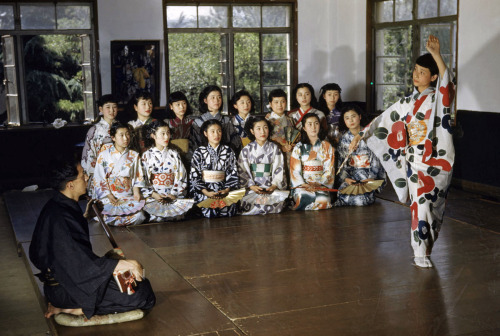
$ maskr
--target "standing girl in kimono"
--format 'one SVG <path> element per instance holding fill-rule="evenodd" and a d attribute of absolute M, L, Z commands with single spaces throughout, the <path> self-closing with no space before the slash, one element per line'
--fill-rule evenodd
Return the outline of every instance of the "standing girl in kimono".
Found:
<path fill-rule="evenodd" d="M 131 144 L 131 148 L 140 153 L 143 153 L 146 149 L 143 136 L 143 126 L 148 124 L 152 121 L 151 114 L 153 110 L 153 104 L 151 95 L 147 92 L 139 92 L 134 95 L 130 100 L 129 105 L 133 107 L 137 115 L 137 119 L 128 122 L 133 127 L 134 131 L 132 135 Z"/>
<path fill-rule="evenodd" d="M 199 203 L 209 198 L 215 202 L 226 197 L 231 190 L 237 189 L 239 185 L 238 181 L 237 166 L 235 155 L 229 146 L 224 145 L 220 142 L 223 138 L 222 124 L 217 119 L 209 119 L 203 123 L 200 131 L 204 139 L 204 144 L 195 150 L 192 160 L 190 174 L 190 192 L 193 196 L 196 203 Z M 225 217 L 237 215 L 238 210 L 238 203 L 235 203 L 221 208 L 219 207 L 201 208 L 203 215 L 208 218 L 217 217 Z"/>
<path fill-rule="evenodd" d="M 292 92 L 291 99 L 291 106 L 292 110 L 289 111 L 288 115 L 293 121 L 295 127 L 300 130 L 303 127 L 301 122 L 304 116 L 309 113 L 313 113 L 317 115 L 320 121 L 320 125 L 323 130 L 327 131 L 327 125 L 325 115 L 323 112 L 317 109 L 317 102 L 313 87 L 307 83 L 301 83 L 296 86 Z"/>
<path fill-rule="evenodd" d="M 204 136 L 201 128 L 204 122 L 213 119 L 217 120 L 222 126 L 222 141 L 227 144 L 235 153 L 239 153 L 242 147 L 241 139 L 230 118 L 221 114 L 223 108 L 222 91 L 218 86 L 212 85 L 203 89 L 199 97 L 200 115 L 193 123 L 191 128 L 190 147 L 190 151 L 193 152 L 204 142 Z"/>
<path fill-rule="evenodd" d="M 358 148 L 353 152 L 349 154 L 349 146 L 352 140 L 361 131 L 362 111 L 357 105 L 352 104 L 343 107 L 341 112 L 340 129 L 345 131 L 341 138 L 337 148 L 338 162 L 343 163 L 347 156 L 349 157 L 342 168 L 340 168 L 339 177 L 340 185 L 338 189 L 338 197 L 335 206 L 348 206 L 352 205 L 357 206 L 372 205 L 375 201 L 375 191 L 380 192 L 385 184 L 385 183 L 375 190 L 361 194 L 355 195 L 348 194 L 341 192 L 344 188 L 357 183 L 365 183 L 376 180 L 385 180 L 385 171 L 377 157 L 368 147 L 364 141 L 360 142 Z"/>
<path fill-rule="evenodd" d="M 167 119 L 164 120 L 168 125 L 171 131 L 171 141 L 170 139 L 171 146 L 179 151 L 185 167 L 188 167 L 190 163 L 191 157 L 189 150 L 189 140 L 191 131 L 191 127 L 195 119 L 191 116 L 192 110 L 186 96 L 181 91 L 177 91 L 170 94 L 168 101 L 167 114 Z"/>
<path fill-rule="evenodd" d="M 89 130 L 87 133 L 84 147 L 82 153 L 82 157 L 81 164 L 85 174 L 88 176 L 88 195 L 93 198 L 93 178 L 96 161 L 102 146 L 112 144 L 110 133 L 110 127 L 117 115 L 118 111 L 117 101 L 112 95 L 108 94 L 101 97 L 98 102 L 99 114 L 100 116 L 94 125 Z"/>
<path fill-rule="evenodd" d="M 413 81 L 415 89 L 411 96 L 402 99 L 391 106 L 354 138 L 350 146 L 351 151 L 356 148 L 361 138 L 365 139 L 370 148 L 382 162 L 401 202 L 407 203 L 409 194 L 411 214 L 411 243 L 414 253 L 414 264 L 420 267 L 434 267 L 429 257 L 440 230 L 444 214 L 445 202 L 452 176 L 452 168 L 454 160 L 454 150 L 451 126 L 451 114 L 455 92 L 455 88 L 448 70 L 441 56 L 439 39 L 431 35 L 427 41 L 426 48 L 429 53 L 418 57 L 413 72 Z M 433 86 L 437 80 L 437 89 Z"/>
<path fill-rule="evenodd" d="M 334 146 L 338 143 L 340 137 L 339 126 L 339 122 L 341 118 L 341 113 L 340 111 L 342 107 L 341 93 L 341 89 L 339 85 L 335 83 L 329 83 L 320 88 L 320 97 L 318 103 L 318 108 L 325 113 L 327 123 L 328 127 L 328 138 Z"/>
<path fill-rule="evenodd" d="M 302 135 L 301 140 L 294 148 L 290 161 L 290 170 L 293 200 L 294 200 L 293 210 L 318 210 L 331 208 L 331 201 L 329 191 L 333 187 L 334 179 L 334 150 L 332 146 L 328 141 L 324 140 L 326 136 L 320 126 L 320 119 L 315 113 L 307 113 L 302 120 Z"/>
<path fill-rule="evenodd" d="M 250 94 L 245 90 L 240 90 L 234 94 L 231 100 L 231 112 L 233 115 L 232 122 L 240 137 L 242 142 L 243 147 L 250 143 L 250 140 L 245 130 L 245 124 L 251 114 L 254 114 L 255 110 L 254 101 Z"/>
<path fill-rule="evenodd" d="M 193 203 L 189 207 L 180 206 L 176 200 L 185 196 L 187 187 L 187 173 L 183 164 L 180 156 L 176 150 L 169 148 L 170 134 L 170 130 L 167 124 L 163 121 L 156 120 L 145 126 L 146 144 L 150 148 L 142 154 L 142 163 L 146 179 L 148 186 L 141 189 L 146 201 L 145 211 L 149 213 L 151 222 L 158 222 L 182 219 L 184 215 L 191 207 Z"/>
<path fill-rule="evenodd" d="M 285 165 L 283 155 L 277 144 L 268 140 L 269 134 L 272 127 L 269 121 L 262 117 L 252 117 L 246 122 L 247 133 L 252 142 L 243 148 L 238 159 L 238 173 L 241 186 L 248 188 L 248 193 L 242 198 L 241 205 L 243 215 L 252 215 L 274 213 L 278 213 L 282 211 L 289 192 L 285 190 L 287 186 L 284 169 Z"/>
<path fill-rule="evenodd" d="M 128 149 L 130 142 L 130 131 L 128 127 L 116 121 L 111 127 L 110 134 L 114 144 L 100 152 L 98 157 L 94 175 L 94 189 L 96 197 L 103 203 L 104 207 L 103 213 L 105 222 L 109 225 L 120 226 L 141 224 L 146 219 L 142 210 L 145 201 L 141 199 L 141 188 L 145 186 L 144 178 L 139 156 L 137 152 Z"/>

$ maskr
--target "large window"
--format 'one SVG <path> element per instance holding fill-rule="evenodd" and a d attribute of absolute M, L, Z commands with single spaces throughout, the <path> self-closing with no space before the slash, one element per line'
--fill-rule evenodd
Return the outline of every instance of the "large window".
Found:
<path fill-rule="evenodd" d="M 227 111 L 228 101 L 235 92 L 244 89 L 251 93 L 255 101 L 256 113 L 267 112 L 267 96 L 272 89 L 281 88 L 290 94 L 290 87 L 294 81 L 297 66 L 295 58 L 296 35 L 294 31 L 296 0 L 290 0 L 271 2 L 242 1 L 237 3 L 233 1 L 211 1 L 204 5 L 202 0 L 194 4 L 189 4 L 164 0 L 165 16 L 167 79 L 168 92 L 183 91 L 187 95 L 194 110 L 198 110 L 198 96 L 204 86 L 216 84 L 222 88 L 224 97 L 224 107 Z"/>
<path fill-rule="evenodd" d="M 68 2 L 27 2 L 19 1 L 0 4 L 0 33 L 2 37 L 2 43 L 0 47 L 0 78 L 3 84 L 0 91 L 0 123 L 5 121 L 10 125 L 44 124 L 53 122 L 58 117 L 70 122 L 81 122 L 94 119 L 95 65 L 94 49 L 95 51 L 94 15 L 95 1 L 74 1 Z"/>
<path fill-rule="evenodd" d="M 371 24 L 372 34 L 367 34 L 373 39 L 371 43 L 373 50 L 372 57 L 368 57 L 368 80 L 371 84 L 367 93 L 369 108 L 373 111 L 383 111 L 400 98 L 411 93 L 413 88 L 412 75 L 412 66 L 418 56 L 426 53 L 425 44 L 427 39 L 430 34 L 440 37 L 441 53 L 449 69 L 456 75 L 456 67 L 457 0 L 368 0 L 368 19 Z"/>

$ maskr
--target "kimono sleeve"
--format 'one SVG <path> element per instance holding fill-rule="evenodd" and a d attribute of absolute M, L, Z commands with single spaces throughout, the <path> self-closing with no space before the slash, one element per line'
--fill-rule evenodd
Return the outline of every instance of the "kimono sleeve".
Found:
<path fill-rule="evenodd" d="M 225 188 L 236 189 L 239 187 L 239 186 L 236 157 L 233 151 L 233 150 L 226 146 L 225 150 L 227 150 L 227 161 L 225 165 L 226 174 L 225 183 Z"/>
<path fill-rule="evenodd" d="M 277 186 L 277 188 L 281 190 L 286 189 L 287 183 L 284 172 L 285 163 L 283 154 L 276 144 L 273 148 L 273 153 L 272 158 L 273 156 L 272 167 L 272 179 L 271 184 Z"/>
<path fill-rule="evenodd" d="M 291 155 L 290 162 L 290 176 L 291 184 L 292 188 L 297 187 L 301 185 L 306 183 L 302 175 L 301 149 L 303 145 L 299 142 L 294 148 Z"/>
<path fill-rule="evenodd" d="M 151 172 L 151 168 L 148 163 L 149 162 L 148 157 L 148 151 L 144 152 L 141 159 L 145 183 L 145 186 L 141 188 L 141 192 L 145 198 L 150 197 L 154 191 L 154 188 L 150 180 Z"/>
<path fill-rule="evenodd" d="M 199 194 L 204 189 L 208 189 L 207 184 L 203 180 L 203 164 L 202 166 L 203 158 L 202 150 L 203 149 L 199 148 L 194 151 L 191 163 L 191 167 L 189 179 L 190 179 L 190 191 L 193 195 L 195 193 Z"/>
<path fill-rule="evenodd" d="M 321 178 L 321 184 L 329 188 L 333 187 L 334 179 L 334 163 L 335 161 L 334 150 L 330 143 L 326 141 L 322 141 L 321 146 L 321 150 L 324 156 L 323 163 L 323 174 Z"/>
<path fill-rule="evenodd" d="M 109 189 L 106 173 L 106 167 L 108 164 L 107 158 L 109 151 L 107 150 L 100 153 L 97 159 L 94 174 L 93 185 L 94 183 L 94 192 L 98 199 L 101 199 L 108 196 L 111 192 Z"/>
<path fill-rule="evenodd" d="M 139 155 L 135 152 L 130 151 L 131 153 L 132 164 L 131 167 L 131 186 L 134 187 L 142 188 L 146 186 L 145 180 L 144 177 L 144 173 Z"/>
<path fill-rule="evenodd" d="M 240 185 L 248 188 L 256 184 L 253 179 L 253 174 L 252 174 L 249 160 L 250 152 L 250 145 L 245 146 L 240 153 L 238 160 L 238 170 Z"/>
<path fill-rule="evenodd" d="M 172 151 L 172 155 L 174 159 L 174 167 L 177 167 L 175 174 L 174 182 L 174 186 L 172 190 L 172 195 L 176 196 L 176 197 L 184 195 L 186 190 L 187 184 L 187 172 L 183 164 L 180 156 L 177 151 Z"/>
<path fill-rule="evenodd" d="M 96 131 L 96 126 L 94 125 L 89 129 L 87 133 L 85 142 L 82 153 L 81 165 L 85 173 L 89 176 L 93 174 L 97 158 L 97 151 L 95 142 L 94 138 Z"/>

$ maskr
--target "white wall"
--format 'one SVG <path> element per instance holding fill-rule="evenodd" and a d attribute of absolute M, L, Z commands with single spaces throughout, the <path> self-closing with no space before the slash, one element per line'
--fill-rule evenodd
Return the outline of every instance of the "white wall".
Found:
<path fill-rule="evenodd" d="M 461 0 L 459 9 L 458 64 L 457 105 L 458 109 L 489 112 L 500 112 L 500 102 L 499 98 L 500 82 L 500 2 L 496 0 Z"/>
<path fill-rule="evenodd" d="M 164 54 L 163 47 L 163 29 L 162 0 L 98 0 L 98 14 L 99 36 L 100 60 L 100 66 L 102 89 L 103 94 L 111 93 L 111 73 L 110 42 L 113 40 L 160 40 L 160 55 L 161 63 L 160 71 L 161 75 L 160 98 L 160 105 L 164 106 L 166 102 Z"/>
<path fill-rule="evenodd" d="M 299 82 L 308 82 L 318 91 L 322 85 L 331 82 L 337 82 L 342 87 L 342 100 L 347 101 L 357 100 L 365 102 L 366 60 L 366 0 L 298 0 L 298 43 L 299 47 L 298 54 L 298 72 Z"/>

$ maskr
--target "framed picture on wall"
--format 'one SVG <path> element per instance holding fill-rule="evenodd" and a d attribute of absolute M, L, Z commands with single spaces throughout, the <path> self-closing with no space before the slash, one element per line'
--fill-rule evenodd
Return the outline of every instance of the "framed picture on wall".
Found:
<path fill-rule="evenodd" d="M 159 40 L 123 40 L 121 41 L 111 41 L 111 55 L 112 93 L 118 101 L 119 105 L 126 105 L 133 96 L 138 92 L 149 92 L 152 96 L 154 107 L 159 105 L 160 74 L 159 71 L 160 63 Z"/>

